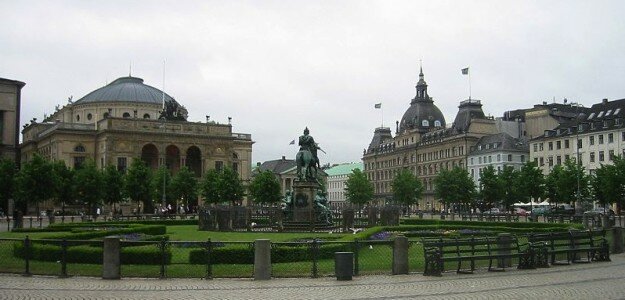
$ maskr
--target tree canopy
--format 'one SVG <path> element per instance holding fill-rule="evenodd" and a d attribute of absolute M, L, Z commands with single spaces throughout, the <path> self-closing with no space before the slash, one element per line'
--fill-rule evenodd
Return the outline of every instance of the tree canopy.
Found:
<path fill-rule="evenodd" d="M 255 203 L 267 204 L 271 204 L 278 203 L 282 200 L 281 189 L 280 184 L 274 175 L 271 171 L 266 170 L 256 175 L 251 182 L 248 188 L 249 194 Z"/>
<path fill-rule="evenodd" d="M 373 198 L 374 188 L 373 184 L 369 180 L 363 172 L 359 169 L 354 169 L 351 174 L 349 174 L 345 184 L 345 196 L 348 201 L 353 204 L 362 205 L 368 202 Z"/>
<path fill-rule="evenodd" d="M 151 196 L 150 184 L 151 180 L 151 172 L 140 158 L 135 158 L 128 169 L 124 181 L 123 189 L 125 195 L 133 201 L 139 202 L 143 203 L 143 207 L 145 212 L 153 213 L 154 208 Z"/>
<path fill-rule="evenodd" d="M 465 169 L 459 167 L 455 167 L 450 170 L 441 170 L 438 175 L 434 178 L 435 192 L 436 197 L 446 204 L 468 204 L 472 203 L 475 197 L 475 184 Z"/>
<path fill-rule="evenodd" d="M 102 173 L 96 168 L 95 164 L 91 159 L 82 164 L 80 168 L 75 171 L 74 182 L 74 195 L 76 195 L 78 201 L 82 202 L 89 207 L 89 212 L 93 213 L 95 207 L 102 203 L 101 202 L 103 197 L 103 182 Z"/>
<path fill-rule="evenodd" d="M 190 171 L 187 167 L 183 167 L 171 178 L 170 193 L 174 200 L 182 200 L 185 205 L 197 206 L 198 190 L 198 183 L 194 173 Z"/>
<path fill-rule="evenodd" d="M 417 202 L 419 198 L 421 198 L 424 189 L 422 184 L 410 171 L 406 169 L 402 169 L 395 177 L 391 184 L 393 195 L 393 200 L 397 203 L 405 205 L 411 205 Z"/>

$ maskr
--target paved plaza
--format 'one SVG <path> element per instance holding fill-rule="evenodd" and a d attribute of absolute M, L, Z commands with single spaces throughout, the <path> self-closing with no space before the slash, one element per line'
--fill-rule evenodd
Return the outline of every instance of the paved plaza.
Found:
<path fill-rule="evenodd" d="M 355 277 L 353 281 L 337 281 L 333 278 L 274 279 L 269 281 L 254 281 L 250 279 L 217 279 L 211 280 L 189 279 L 137 279 L 107 280 L 83 277 L 67 278 L 45 277 L 41 276 L 27 277 L 16 275 L 0 275 L 0 299 L 410 299 L 414 298 L 435 299 L 625 299 L 625 253 L 612 256 L 613 261 L 587 264 L 578 264 L 534 270 L 518 270 L 514 269 L 504 272 L 489 272 L 482 271 L 472 275 L 458 275 L 454 273 L 447 273 L 442 277 L 425 277 L 420 274 L 393 276 L 365 276 Z"/>

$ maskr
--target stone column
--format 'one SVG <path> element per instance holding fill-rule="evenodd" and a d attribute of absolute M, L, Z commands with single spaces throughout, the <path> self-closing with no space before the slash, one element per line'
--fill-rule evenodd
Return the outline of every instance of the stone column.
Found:
<path fill-rule="evenodd" d="M 120 240 L 118 236 L 110 236 L 104 238 L 103 245 L 103 252 L 102 279 L 121 279 L 121 267 L 120 252 L 121 254 Z"/>
<path fill-rule="evenodd" d="M 408 239 L 404 236 L 399 235 L 395 238 L 394 242 L 393 253 L 393 257 L 392 274 L 394 275 L 405 274 L 409 274 L 409 258 L 408 254 L 409 246 Z"/>
<path fill-rule="evenodd" d="M 271 260 L 271 245 L 270 240 L 266 239 L 256 239 L 255 242 L 254 265 L 254 280 L 270 280 L 272 271 Z"/>

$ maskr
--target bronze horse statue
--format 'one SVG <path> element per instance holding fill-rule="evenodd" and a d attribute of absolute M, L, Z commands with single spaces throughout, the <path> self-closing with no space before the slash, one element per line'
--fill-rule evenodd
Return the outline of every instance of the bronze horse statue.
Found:
<path fill-rule="evenodd" d="M 296 156 L 297 174 L 299 180 L 307 180 L 316 181 L 318 162 L 310 151 L 306 149 L 299 151 Z"/>

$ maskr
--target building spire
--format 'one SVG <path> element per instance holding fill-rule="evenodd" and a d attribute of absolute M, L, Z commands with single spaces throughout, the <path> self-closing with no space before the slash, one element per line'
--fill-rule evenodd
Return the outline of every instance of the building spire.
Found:
<path fill-rule="evenodd" d="M 129 77 L 132 77 L 131 72 L 132 74 L 132 61 L 130 61 L 129 64 Z"/>
<path fill-rule="evenodd" d="M 419 78 L 422 79 L 423 79 L 424 75 L 422 69 L 422 62 L 420 59 L 420 69 Z"/>

